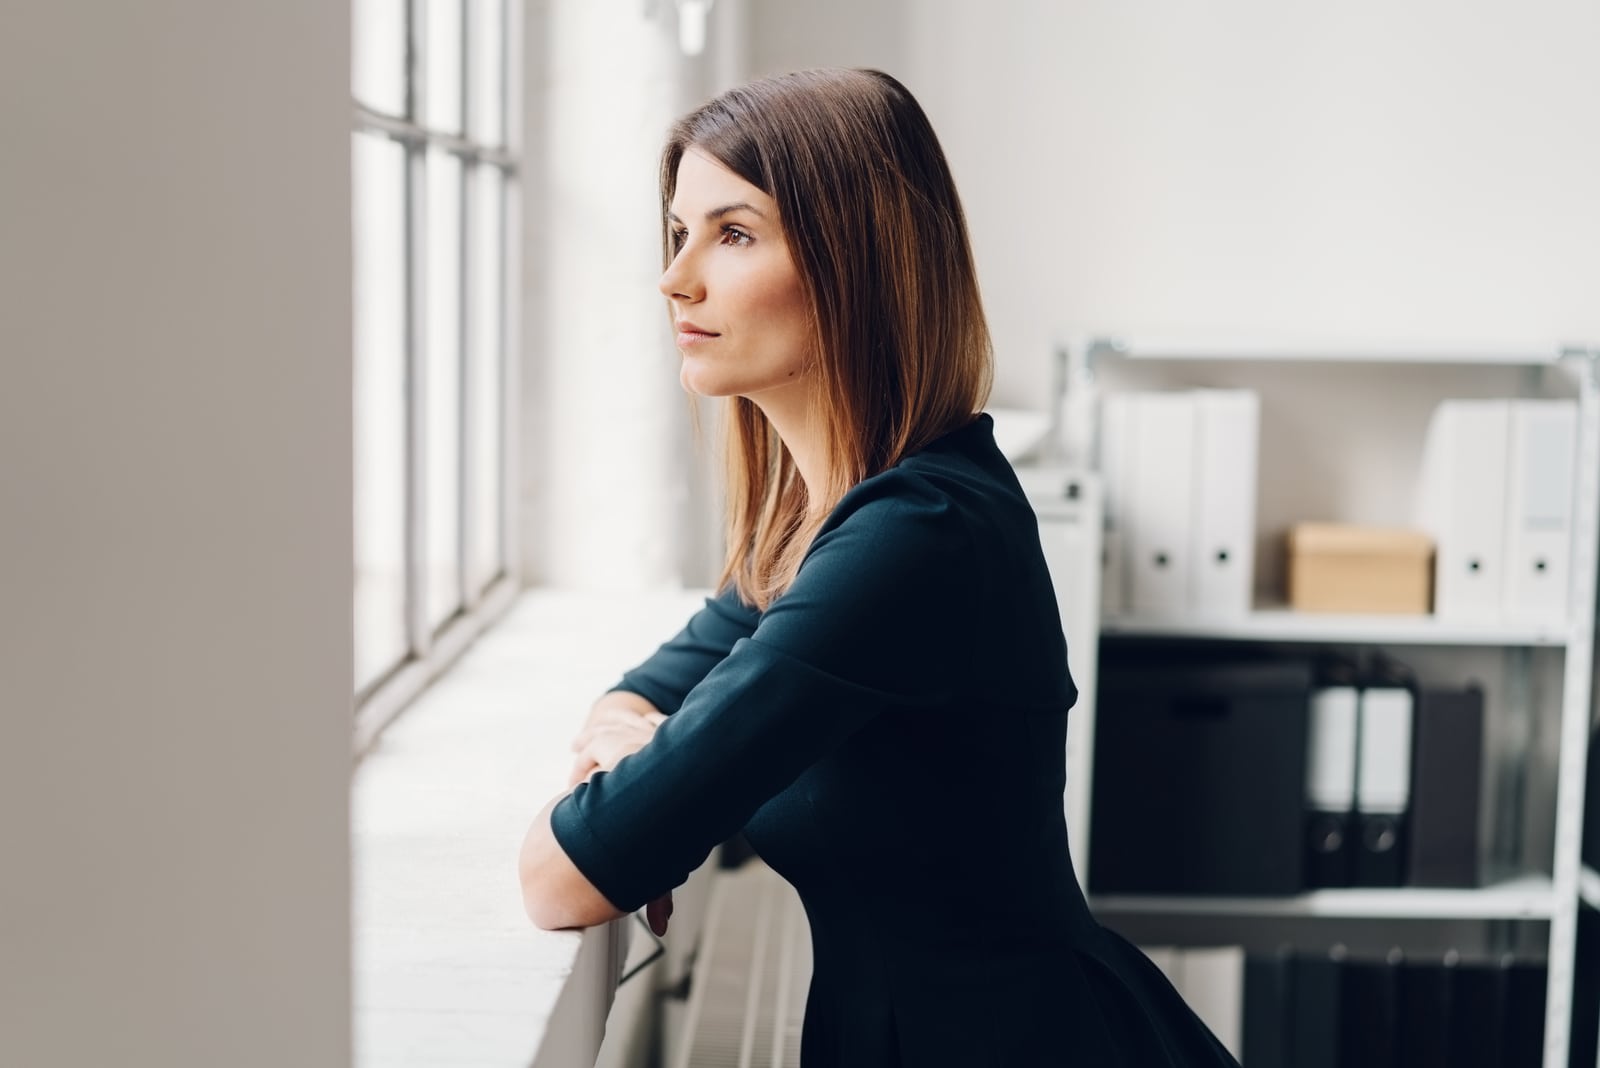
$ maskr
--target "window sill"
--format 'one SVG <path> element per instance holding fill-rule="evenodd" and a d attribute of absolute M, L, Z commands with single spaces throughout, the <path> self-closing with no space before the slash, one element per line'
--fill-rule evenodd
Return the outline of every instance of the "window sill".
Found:
<path fill-rule="evenodd" d="M 570 764 L 569 741 L 594 698 L 677 629 L 700 604 L 704 593 L 590 594 L 529 591 L 384 733 L 354 773 L 352 797 L 355 1064 L 364 1068 L 422 1065 L 528 1065 L 574 1014 L 553 1009 L 579 969 L 580 953 L 589 947 L 611 961 L 620 955 L 612 928 L 544 933 L 532 927 L 522 911 L 515 861 L 527 823 L 549 798 L 564 788 Z M 582 991 L 602 1019 L 610 987 Z"/>

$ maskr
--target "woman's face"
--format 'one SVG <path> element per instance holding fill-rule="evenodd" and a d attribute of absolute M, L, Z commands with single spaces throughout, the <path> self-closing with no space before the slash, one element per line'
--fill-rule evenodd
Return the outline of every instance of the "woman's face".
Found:
<path fill-rule="evenodd" d="M 802 280 L 791 258 L 774 199 L 703 154 L 690 147 L 680 161 L 668 221 L 674 236 L 675 255 L 659 282 L 660 291 L 668 298 L 675 322 L 676 344 L 682 356 L 680 378 L 685 390 L 708 397 L 745 396 L 770 413 L 771 405 L 805 398 L 811 376 L 805 374 L 811 335 Z"/>

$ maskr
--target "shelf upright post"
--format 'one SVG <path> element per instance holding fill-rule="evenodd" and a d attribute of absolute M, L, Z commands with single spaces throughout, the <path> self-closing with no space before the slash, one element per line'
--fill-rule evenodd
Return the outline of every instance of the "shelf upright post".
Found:
<path fill-rule="evenodd" d="M 1562 358 L 1574 374 L 1578 389 L 1578 444 L 1576 488 L 1572 516 L 1571 583 L 1564 674 L 1553 855 L 1554 910 L 1549 934 L 1545 1068 L 1558 1068 L 1567 1064 L 1573 1003 L 1578 912 L 1580 905 L 1581 830 L 1590 721 L 1597 555 L 1600 551 L 1600 364 L 1600 347 L 1565 350 Z"/>
<path fill-rule="evenodd" d="M 1506 682 L 1504 701 L 1504 745 L 1500 747 L 1497 771 L 1497 793 L 1495 837 L 1497 860 L 1509 870 L 1523 870 L 1529 863 L 1526 834 L 1528 774 L 1529 763 L 1535 749 L 1536 718 L 1532 708 L 1532 650 L 1524 645 L 1505 648 Z"/>
<path fill-rule="evenodd" d="M 1098 438 L 1098 407 L 1094 376 L 1095 343 L 1081 337 L 1056 346 L 1053 368 L 1053 392 L 1046 460 L 1077 469 L 1099 469 L 1095 445 Z"/>

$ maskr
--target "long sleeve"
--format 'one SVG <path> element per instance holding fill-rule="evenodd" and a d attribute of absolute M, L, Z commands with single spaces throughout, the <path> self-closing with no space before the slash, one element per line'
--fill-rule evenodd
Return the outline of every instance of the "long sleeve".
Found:
<path fill-rule="evenodd" d="M 649 701 L 661 712 L 670 715 L 678 710 L 687 694 L 707 676 L 715 666 L 728 656 L 737 642 L 752 635 L 760 617 L 758 612 L 741 601 L 732 589 L 707 600 L 704 607 L 695 614 L 678 634 L 664 644 L 649 658 L 626 673 L 613 689 L 635 693 Z"/>
<path fill-rule="evenodd" d="M 554 835 L 577 866 L 617 908 L 630 911 L 678 884 L 721 842 L 743 826 L 757 809 L 887 708 L 915 711 L 949 703 L 968 675 L 975 628 L 979 564 L 962 516 L 937 489 L 918 476 L 892 472 L 860 485 L 841 503 L 815 541 L 792 586 L 688 695 L 647 746 L 574 790 L 551 813 Z"/>

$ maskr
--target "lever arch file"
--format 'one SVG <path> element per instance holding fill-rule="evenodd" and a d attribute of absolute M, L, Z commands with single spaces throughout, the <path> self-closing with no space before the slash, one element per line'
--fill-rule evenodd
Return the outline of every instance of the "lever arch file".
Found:
<path fill-rule="evenodd" d="M 1510 428 L 1510 466 L 1507 497 L 1507 565 L 1504 600 L 1506 617 L 1516 621 L 1561 626 L 1568 618 L 1576 452 L 1577 411 L 1575 401 L 1544 401 L 1520 400 L 1512 404 Z"/>
<path fill-rule="evenodd" d="M 1188 612 L 1194 513 L 1194 484 L 1195 400 L 1190 393 L 1148 393 L 1132 397 L 1131 487 L 1125 511 L 1128 526 L 1127 559 L 1131 608 L 1137 614 L 1161 617 L 1180 616 Z"/>
<path fill-rule="evenodd" d="M 1105 397 L 1100 410 L 1099 456 L 1106 502 L 1103 593 L 1106 612 L 1161 618 L 1188 616 L 1233 618 L 1248 614 L 1253 604 L 1260 413 L 1259 394 L 1248 390 L 1203 389 L 1190 391 L 1117 393 Z"/>
<path fill-rule="evenodd" d="M 1505 973 L 1505 988 L 1504 1063 L 1514 1065 L 1538 1065 L 1542 1059 L 1548 972 L 1543 964 L 1530 961 L 1506 959 L 1500 965 Z"/>
<path fill-rule="evenodd" d="M 1196 947 L 1140 946 L 1141 951 L 1159 969 L 1190 1008 L 1206 1025 L 1221 1044 L 1237 1059 L 1241 1054 L 1241 1035 L 1246 979 L 1246 954 L 1241 946 Z"/>
<path fill-rule="evenodd" d="M 1359 691 L 1351 679 L 1340 686 L 1327 684 L 1335 680 L 1325 678 L 1321 687 L 1312 693 L 1309 712 L 1306 786 L 1305 879 L 1307 887 L 1336 887 L 1352 885 L 1355 837 L 1354 826 Z"/>
<path fill-rule="evenodd" d="M 1101 597 L 1104 612 L 1113 616 L 1123 614 L 1128 608 L 1128 574 L 1126 562 L 1130 505 L 1129 501 L 1134 397 L 1126 394 L 1114 394 L 1105 398 L 1100 415 L 1099 455 L 1104 507 L 1102 549 Z"/>
<path fill-rule="evenodd" d="M 1443 401 L 1436 410 L 1428 432 L 1424 458 L 1424 525 L 1435 537 L 1435 615 L 1453 621 L 1496 621 L 1501 615 L 1505 573 L 1506 495 L 1508 470 L 1507 445 L 1511 418 L 1511 403 L 1503 400 Z"/>
<path fill-rule="evenodd" d="M 1462 961 L 1446 967 L 1451 976 L 1452 1011 L 1448 1063 L 1454 1068 L 1503 1068 L 1512 1063 L 1505 1058 L 1507 971 L 1496 962 L 1472 962 Z"/>
<path fill-rule="evenodd" d="M 1479 830 L 1484 712 L 1484 693 L 1479 687 L 1456 690 L 1424 689 L 1419 692 L 1416 708 L 1407 869 L 1411 885 L 1437 887 L 1472 887 L 1480 884 Z"/>
<path fill-rule="evenodd" d="M 1415 1068 L 1401 1063 L 1397 1057 L 1402 1022 L 1399 1013 L 1399 994 L 1401 959 L 1396 951 L 1385 959 L 1346 960 L 1342 966 L 1340 1000 L 1341 1017 L 1340 1038 L 1340 1065 L 1353 1068 Z"/>
<path fill-rule="evenodd" d="M 1398 996 L 1399 1000 L 1398 1017 L 1403 1021 L 1397 1045 L 1397 1063 L 1408 1068 L 1454 1068 L 1448 1059 L 1451 1028 L 1451 973 L 1439 961 L 1417 962 L 1408 960 L 1400 965 Z"/>
<path fill-rule="evenodd" d="M 1269 955 L 1248 955 L 1245 964 L 1241 1063 L 1252 1068 L 1291 1068 L 1291 1012 L 1293 995 L 1292 981 L 1297 961 L 1292 952 L 1286 948 Z"/>
<path fill-rule="evenodd" d="M 1238 617 L 1249 613 L 1252 604 L 1259 433 L 1259 398 L 1255 392 L 1242 390 L 1199 390 L 1193 395 L 1196 408 L 1196 440 L 1193 456 L 1196 517 L 1192 527 L 1190 609 L 1197 615 L 1207 617 Z"/>
<path fill-rule="evenodd" d="M 1397 886 L 1403 882 L 1408 807 L 1410 802 L 1413 705 L 1412 692 L 1403 686 L 1370 686 L 1360 693 L 1357 787 L 1357 842 L 1354 884 L 1362 886 Z"/>
<path fill-rule="evenodd" d="M 1343 1016 L 1342 998 L 1343 990 L 1342 974 L 1344 963 L 1342 956 L 1297 956 L 1292 967 L 1289 1002 L 1289 1058 L 1287 1064 L 1293 1068 L 1343 1068 L 1340 1057 Z"/>
<path fill-rule="evenodd" d="M 1452 949 L 1441 959 L 1413 961 L 1394 948 L 1384 957 L 1352 956 L 1337 946 L 1329 953 L 1296 953 L 1286 948 L 1272 955 L 1246 957 L 1244 968 L 1242 1063 L 1249 1068 L 1536 1068 L 1542 1062 L 1547 973 L 1545 963 L 1505 955 L 1497 959 L 1464 960 Z M 1575 1064 L 1591 1062 L 1593 1052 L 1575 1043 Z"/>
<path fill-rule="evenodd" d="M 1182 982 L 1180 990 L 1186 1002 L 1207 1026 L 1222 1045 L 1236 1058 L 1241 1054 L 1245 954 L 1241 946 L 1190 948 L 1182 950 Z"/>
<path fill-rule="evenodd" d="M 1057 600 L 1066 637 L 1069 668 L 1083 702 L 1096 701 L 1096 686 L 1103 518 L 1101 484 L 1094 472 L 1062 467 L 1018 469 L 1018 478 L 1036 512 L 1041 545 Z M 1088 832 L 1087 817 L 1090 802 L 1088 777 L 1069 773 L 1064 801 L 1070 846 L 1083 861 Z M 1071 716 L 1068 720 L 1066 740 L 1067 767 L 1087 765 L 1093 729 L 1093 717 Z M 1081 878 L 1087 871 L 1081 864 L 1077 867 Z"/>

